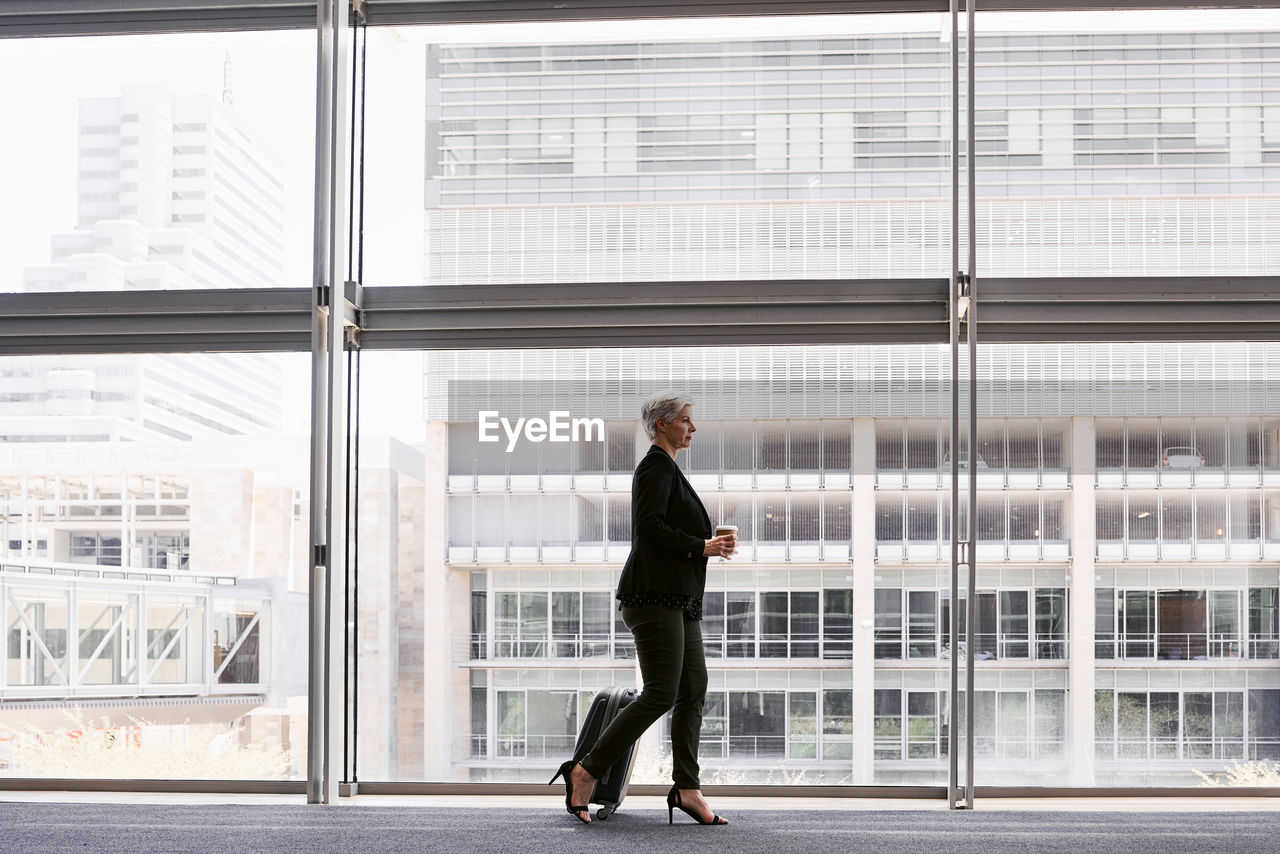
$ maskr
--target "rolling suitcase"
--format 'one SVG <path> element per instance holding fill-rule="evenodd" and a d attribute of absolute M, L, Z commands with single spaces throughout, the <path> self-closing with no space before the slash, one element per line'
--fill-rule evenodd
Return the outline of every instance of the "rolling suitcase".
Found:
<path fill-rule="evenodd" d="M 590 752 L 602 732 L 621 710 L 636 700 L 638 693 L 634 689 L 610 687 L 598 692 L 591 703 L 577 738 L 574 753 L 574 760 L 579 761 Z M 637 745 L 631 744 L 625 753 L 598 781 L 591 802 L 601 805 L 595 816 L 603 821 L 615 812 L 624 799 L 632 771 Z"/>

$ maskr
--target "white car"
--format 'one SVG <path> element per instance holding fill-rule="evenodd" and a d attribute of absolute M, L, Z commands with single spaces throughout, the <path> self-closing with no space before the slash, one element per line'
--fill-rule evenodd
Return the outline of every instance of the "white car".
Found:
<path fill-rule="evenodd" d="M 1186 446 L 1173 446 L 1164 449 L 1160 464 L 1161 468 L 1193 468 L 1206 466 L 1205 459 L 1194 447 Z"/>

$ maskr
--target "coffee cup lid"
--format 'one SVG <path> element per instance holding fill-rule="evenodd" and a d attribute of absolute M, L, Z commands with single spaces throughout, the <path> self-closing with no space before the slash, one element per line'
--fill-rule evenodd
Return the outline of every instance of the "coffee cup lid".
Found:
<path fill-rule="evenodd" d="M 735 532 L 738 531 L 738 527 L 736 525 L 726 524 L 720 524 L 716 526 L 716 531 L 723 530 L 730 530 Z"/>

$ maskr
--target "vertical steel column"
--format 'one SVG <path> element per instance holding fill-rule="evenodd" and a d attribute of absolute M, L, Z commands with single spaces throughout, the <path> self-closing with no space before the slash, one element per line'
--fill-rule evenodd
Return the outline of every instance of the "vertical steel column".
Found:
<path fill-rule="evenodd" d="M 358 432 L 359 428 L 359 349 L 352 349 L 347 352 L 348 377 L 347 454 L 351 462 L 346 519 L 346 527 L 350 541 L 344 568 L 344 590 L 343 673 L 344 689 L 342 729 L 343 733 L 343 745 L 342 782 L 355 786 L 357 782 L 359 651 L 359 570 L 358 566 L 359 544 L 358 530 L 359 456 Z"/>
<path fill-rule="evenodd" d="M 349 541 L 344 568 L 344 676 L 342 782 L 349 784 L 347 792 L 353 795 L 357 792 L 359 649 L 359 538 L 358 534 L 359 494 L 359 354 L 358 341 L 347 346 L 347 387 L 346 452 L 349 463 L 345 528 Z M 364 201 L 365 79 L 368 37 L 362 2 L 353 2 L 352 32 L 351 95 L 349 164 L 347 280 L 344 287 L 346 310 L 362 307 Z"/>
<path fill-rule="evenodd" d="M 974 709 L 975 705 L 975 675 L 974 671 L 976 604 L 977 490 L 977 377 L 976 210 L 976 148 L 975 69 L 976 65 L 975 14 L 976 0 L 965 0 L 967 15 L 966 55 L 967 59 L 967 224 L 968 262 L 965 280 L 967 296 L 966 331 L 969 357 L 968 504 L 967 560 L 968 568 L 967 630 L 965 663 L 966 671 L 966 743 L 965 747 L 966 765 L 965 803 L 967 809 L 973 809 L 975 733 Z"/>
<path fill-rule="evenodd" d="M 335 596 L 333 567 L 344 567 L 346 479 L 344 429 L 345 375 L 342 357 L 345 320 L 343 278 L 347 242 L 345 161 L 348 116 L 346 68 L 350 45 L 347 0 L 319 0 L 317 7 L 317 87 L 313 251 L 313 282 L 310 534 L 307 803 L 333 803 L 337 801 L 341 751 L 341 685 L 335 686 L 335 674 L 341 674 L 344 646 L 332 637 L 343 626 L 343 597 Z"/>
<path fill-rule="evenodd" d="M 959 444 L 959 293 L 960 287 L 959 258 L 959 61 L 958 0 L 950 0 L 951 35 L 951 262 L 948 312 L 951 367 L 951 392 L 950 431 L 951 453 L 950 511 L 952 519 L 950 526 L 950 619 L 948 629 L 949 658 L 948 753 L 949 768 L 948 785 L 948 807 L 954 809 L 959 798 L 958 713 L 958 615 L 959 587 L 958 582 L 959 560 L 958 506 Z"/>
<path fill-rule="evenodd" d="M 960 808 L 960 792 L 964 792 L 964 808 L 973 808 L 974 768 L 974 671 L 976 602 L 977 484 L 977 353 L 975 281 L 976 254 L 975 65 L 975 0 L 966 0 L 966 134 L 964 154 L 966 165 L 967 264 L 963 272 L 960 267 L 960 196 L 959 163 L 960 152 L 959 25 L 958 0 L 951 0 L 952 130 L 952 268 L 950 276 L 949 323 L 951 363 L 951 577 L 950 624 L 948 628 L 950 689 L 948 745 L 949 753 L 948 795 L 950 808 Z M 960 508 L 959 474 L 960 466 L 960 324 L 963 319 L 968 352 L 967 487 L 967 522 L 963 539 L 959 530 Z M 962 562 L 967 567 L 965 590 L 965 641 L 964 754 L 965 780 L 962 790 L 959 777 L 960 754 L 958 732 L 960 723 L 959 660 L 960 585 L 959 573 Z"/>

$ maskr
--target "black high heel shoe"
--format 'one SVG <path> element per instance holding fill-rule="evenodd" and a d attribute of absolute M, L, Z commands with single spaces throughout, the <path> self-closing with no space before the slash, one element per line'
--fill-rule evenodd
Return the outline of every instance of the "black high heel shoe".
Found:
<path fill-rule="evenodd" d="M 565 803 L 567 812 L 574 814 L 581 823 L 590 823 L 589 815 L 590 811 L 589 805 L 576 805 L 572 804 L 573 790 L 571 772 L 578 762 L 571 759 L 560 765 L 557 772 L 551 779 L 548 785 L 554 784 L 558 778 L 563 777 L 565 782 L 566 790 Z M 588 816 L 584 819 L 584 813 Z"/>
<path fill-rule="evenodd" d="M 727 820 L 714 813 L 710 821 L 705 821 L 695 812 L 681 803 L 679 790 L 674 784 L 667 796 L 667 804 L 669 812 L 669 825 L 673 823 L 673 813 L 675 808 L 679 808 L 701 825 L 728 825 Z"/>

